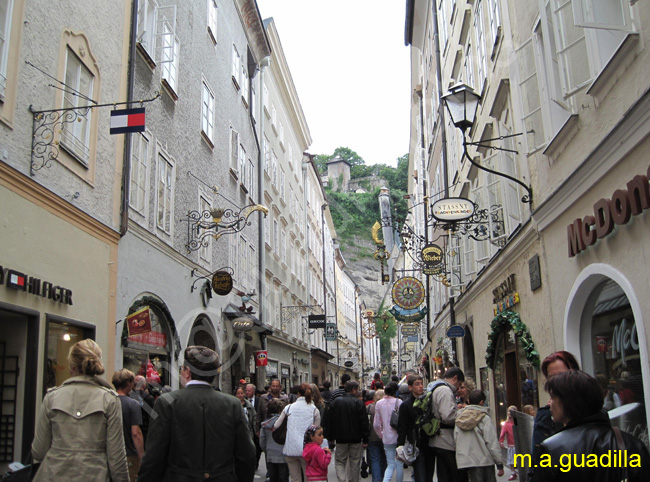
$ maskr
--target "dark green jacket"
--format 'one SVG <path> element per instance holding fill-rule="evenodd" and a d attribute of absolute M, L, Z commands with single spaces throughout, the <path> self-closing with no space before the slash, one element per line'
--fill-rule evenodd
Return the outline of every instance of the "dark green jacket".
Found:
<path fill-rule="evenodd" d="M 256 450 L 250 435 L 240 401 L 235 397 L 218 392 L 207 385 L 191 385 L 185 389 L 165 394 L 157 399 L 151 419 L 144 456 L 138 478 L 139 482 L 159 481 L 172 482 L 208 481 L 231 482 L 253 482 L 256 464 Z"/>

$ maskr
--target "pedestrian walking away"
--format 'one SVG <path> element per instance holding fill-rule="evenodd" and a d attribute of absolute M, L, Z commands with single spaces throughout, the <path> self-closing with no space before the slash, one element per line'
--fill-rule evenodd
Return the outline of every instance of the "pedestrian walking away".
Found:
<path fill-rule="evenodd" d="M 180 378 L 183 389 L 160 395 L 155 404 L 138 482 L 193 482 L 199 480 L 207 480 L 217 482 L 250 482 L 254 480 L 256 458 L 255 449 L 241 403 L 238 399 L 215 390 L 212 385 L 219 369 L 219 356 L 211 349 L 201 346 L 189 346 L 185 349 Z"/>
<path fill-rule="evenodd" d="M 398 383 L 391 381 L 386 386 L 384 391 L 385 395 L 376 405 L 373 427 L 376 432 L 381 438 L 383 443 L 387 464 L 383 480 L 385 482 L 390 482 L 394 472 L 396 476 L 396 482 L 402 482 L 403 476 L 403 463 L 396 460 L 396 453 L 398 434 L 396 428 L 391 427 L 391 421 L 394 413 L 399 414 L 399 407 L 403 401 L 396 397 L 398 389 Z"/>
<path fill-rule="evenodd" d="M 109 383 L 98 376 L 105 372 L 101 359 L 101 349 L 93 340 L 87 339 L 74 344 L 69 351 L 68 359 L 71 377 L 60 386 L 47 391 L 37 422 L 35 438 L 32 445 L 32 454 L 35 461 L 40 461 L 41 465 L 33 480 L 37 482 L 64 481 L 86 481 L 125 482 L 129 480 L 122 424 L 122 407 L 118 396 Z"/>
<path fill-rule="evenodd" d="M 130 482 L 136 482 L 141 462 L 142 457 L 144 453 L 144 441 L 143 434 L 141 430 L 142 420 L 142 413 L 141 408 L 137 401 L 129 396 L 135 384 L 135 377 L 134 373 L 127 369 L 122 369 L 114 373 L 112 379 L 112 383 L 118 394 L 121 404 L 122 410 L 123 430 Z"/>

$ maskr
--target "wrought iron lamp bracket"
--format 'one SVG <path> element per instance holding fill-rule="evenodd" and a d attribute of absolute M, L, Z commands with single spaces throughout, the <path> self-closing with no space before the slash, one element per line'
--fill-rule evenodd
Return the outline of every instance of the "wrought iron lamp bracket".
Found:
<path fill-rule="evenodd" d="M 193 268 L 190 274 L 192 278 L 197 277 L 192 284 L 191 289 L 191 293 L 196 289 L 195 286 L 198 281 L 203 280 L 210 280 L 215 273 L 219 271 L 227 271 L 230 275 L 234 275 L 234 268 L 227 266 L 218 269 L 211 273 L 207 275 L 203 276 L 197 273 L 197 268 Z"/>
<path fill-rule="evenodd" d="M 51 161 L 58 160 L 59 150 L 59 140 L 66 125 L 86 119 L 92 109 L 103 107 L 116 107 L 121 105 L 142 104 L 154 101 L 162 95 L 158 91 L 153 98 L 135 101 L 100 104 L 49 110 L 35 110 L 31 104 L 29 109 L 33 116 L 32 135 L 32 145 L 30 165 L 30 176 L 34 176 L 36 172 L 45 167 L 49 168 Z"/>

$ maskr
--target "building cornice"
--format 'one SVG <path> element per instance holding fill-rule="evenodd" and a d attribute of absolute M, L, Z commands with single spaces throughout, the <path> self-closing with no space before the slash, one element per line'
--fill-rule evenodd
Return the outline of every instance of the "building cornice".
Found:
<path fill-rule="evenodd" d="M 117 245 L 120 238 L 119 232 L 106 225 L 70 203 L 30 178 L 4 163 L 0 162 L 0 184 L 15 193 L 45 210 L 100 240 L 112 245 Z"/>

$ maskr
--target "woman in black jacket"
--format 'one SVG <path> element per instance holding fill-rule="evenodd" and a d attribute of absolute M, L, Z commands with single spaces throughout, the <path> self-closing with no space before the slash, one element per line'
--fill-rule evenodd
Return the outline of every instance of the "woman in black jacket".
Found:
<path fill-rule="evenodd" d="M 557 481 L 586 482 L 617 482 L 624 480 L 631 482 L 646 481 L 650 459 L 650 455 L 645 445 L 638 439 L 611 426 L 607 413 L 602 411 L 604 399 L 602 391 L 597 381 L 586 373 L 575 369 L 555 375 L 547 380 L 545 388 L 551 397 L 550 408 L 553 420 L 564 424 L 564 428 L 541 443 L 541 452 L 539 462 L 533 477 L 534 482 L 553 482 Z"/>

